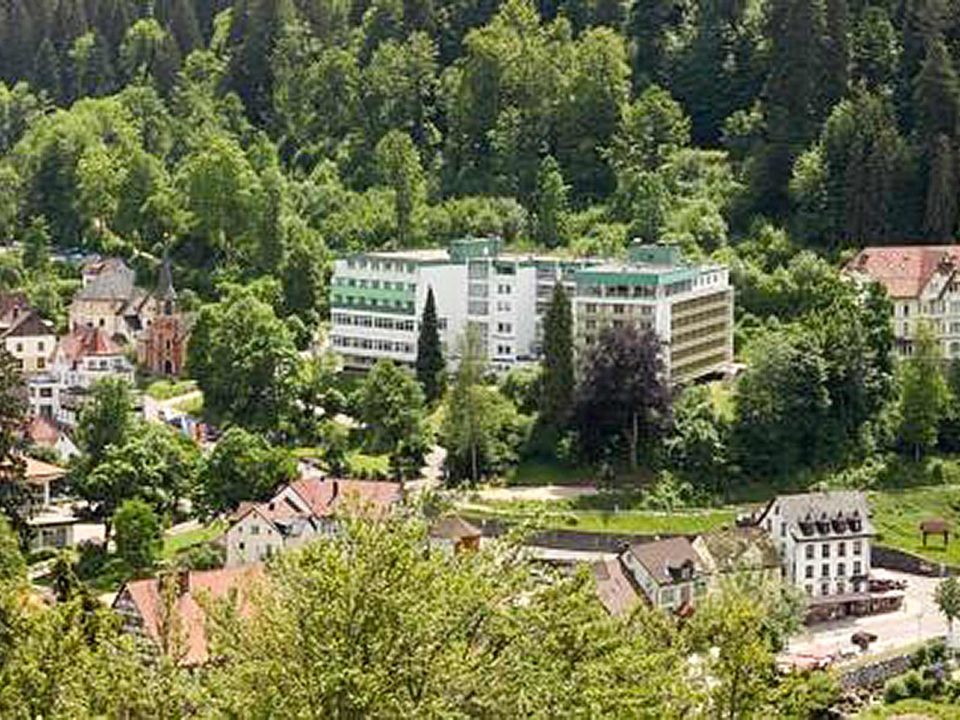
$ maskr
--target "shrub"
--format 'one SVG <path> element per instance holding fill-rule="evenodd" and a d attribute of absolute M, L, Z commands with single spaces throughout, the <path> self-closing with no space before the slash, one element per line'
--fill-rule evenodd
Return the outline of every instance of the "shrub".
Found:
<path fill-rule="evenodd" d="M 178 554 L 177 559 L 178 565 L 188 570 L 211 570 L 223 567 L 225 560 L 225 548 L 220 544 L 213 542 L 206 542 L 189 548 Z"/>
<path fill-rule="evenodd" d="M 893 704 L 901 700 L 908 698 L 909 694 L 906 688 L 903 678 L 896 678 L 887 682 L 884 689 L 884 702 L 887 704 Z"/>
<path fill-rule="evenodd" d="M 907 697 L 923 697 L 924 687 L 924 681 L 919 671 L 915 670 L 911 670 L 903 676 L 904 687 L 907 693 Z"/>

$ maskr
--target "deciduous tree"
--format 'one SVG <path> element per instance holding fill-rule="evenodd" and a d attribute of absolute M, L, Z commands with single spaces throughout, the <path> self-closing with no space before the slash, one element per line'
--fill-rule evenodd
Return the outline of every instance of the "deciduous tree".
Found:
<path fill-rule="evenodd" d="M 671 398 L 659 339 L 653 331 L 640 331 L 631 323 L 618 328 L 610 327 L 602 329 L 596 342 L 583 353 L 575 405 L 576 422 L 584 455 L 594 457 L 613 440 L 620 438 L 624 443 L 626 459 L 631 469 L 636 470 L 641 442 L 657 439 L 666 428 L 670 416 Z"/>

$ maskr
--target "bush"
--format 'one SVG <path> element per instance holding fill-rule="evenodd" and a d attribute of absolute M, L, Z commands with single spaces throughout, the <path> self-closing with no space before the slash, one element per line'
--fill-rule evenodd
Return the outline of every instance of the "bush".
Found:
<path fill-rule="evenodd" d="M 207 542 L 188 548 L 177 555 L 177 563 L 180 567 L 191 570 L 211 570 L 223 567 L 225 560 L 225 548 L 220 544 L 213 542 Z"/>
<path fill-rule="evenodd" d="M 893 704 L 901 700 L 908 698 L 909 694 L 906 688 L 903 678 L 896 678 L 887 682 L 884 689 L 884 702 L 887 704 Z"/>
<path fill-rule="evenodd" d="M 81 544 L 77 547 L 78 555 L 78 559 L 75 570 L 79 578 L 86 580 L 98 575 L 101 571 L 107 559 L 107 553 L 105 548 L 102 544 L 95 542 L 86 542 Z"/>
<path fill-rule="evenodd" d="M 114 515 L 117 554 L 134 570 L 150 569 L 156 561 L 162 544 L 160 522 L 150 505 L 140 499 L 133 499 L 123 502 Z"/>
<path fill-rule="evenodd" d="M 915 670 L 911 670 L 903 676 L 903 681 L 907 697 L 923 697 L 924 689 L 924 681 L 919 671 Z"/>
<path fill-rule="evenodd" d="M 26 559 L 27 564 L 30 565 L 48 560 L 58 555 L 58 551 L 50 547 L 38 550 L 32 551 L 27 554 Z"/>

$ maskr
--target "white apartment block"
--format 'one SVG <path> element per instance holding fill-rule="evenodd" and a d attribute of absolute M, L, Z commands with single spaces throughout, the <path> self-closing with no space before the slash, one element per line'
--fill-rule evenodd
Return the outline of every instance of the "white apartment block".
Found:
<path fill-rule="evenodd" d="M 563 282 L 572 303 L 576 336 L 581 344 L 592 342 L 602 325 L 633 321 L 655 329 L 669 350 L 664 359 L 675 380 L 686 380 L 724 371 L 733 357 L 733 293 L 725 267 L 685 265 L 674 248 L 635 246 L 627 262 L 604 265 L 602 260 L 537 256 L 502 252 L 501 240 L 493 238 L 455 241 L 448 250 L 416 250 L 358 255 L 335 260 L 331 294 L 332 319 L 331 344 L 349 367 L 365 368 L 384 358 L 412 365 L 416 359 L 418 326 L 430 287 L 434 291 L 441 337 L 447 358 L 455 358 L 457 340 L 470 326 L 477 330 L 491 366 L 500 370 L 539 359 L 542 347 L 542 325 L 556 282 Z"/>
<path fill-rule="evenodd" d="M 831 491 L 827 492 L 780 496 L 771 501 L 760 518 L 759 525 L 769 533 L 780 553 L 784 579 L 804 591 L 807 596 L 823 602 L 831 597 L 839 603 L 847 602 L 858 594 L 867 592 L 869 587 L 871 541 L 875 533 L 869 517 L 869 508 L 864 494 L 857 491 Z"/>
<path fill-rule="evenodd" d="M 909 357 L 913 351 L 913 342 L 917 328 L 923 322 L 928 323 L 941 342 L 943 355 L 946 359 L 960 359 L 960 250 L 960 246 L 881 246 L 864 248 L 845 268 L 846 275 L 859 282 L 876 281 L 885 288 L 893 306 L 893 328 L 896 340 L 895 348 L 899 357 Z"/>

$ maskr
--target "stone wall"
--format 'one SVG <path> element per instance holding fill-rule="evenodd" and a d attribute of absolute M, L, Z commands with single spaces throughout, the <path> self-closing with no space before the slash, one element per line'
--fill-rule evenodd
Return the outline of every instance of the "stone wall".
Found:
<path fill-rule="evenodd" d="M 525 544 L 560 550 L 601 552 L 616 553 L 622 550 L 627 544 L 649 542 L 659 539 L 676 536 L 676 534 L 644 535 L 601 533 L 572 530 L 553 529 L 534 532 L 525 540 Z M 515 525 L 496 519 L 471 517 L 469 513 L 464 513 L 464 518 L 482 530 L 484 536 L 495 537 L 505 533 Z"/>
<path fill-rule="evenodd" d="M 874 544 L 871 549 L 871 566 L 878 567 L 918 575 L 930 577 L 939 577 L 945 574 L 952 575 L 960 575 L 960 568 L 934 563 L 913 554 L 894 548 Z"/>
<path fill-rule="evenodd" d="M 910 668 L 911 654 L 905 654 L 886 659 L 873 663 L 860 666 L 846 672 L 840 671 L 840 683 L 844 690 L 867 689 L 879 689 L 890 679 L 907 672 Z"/>

